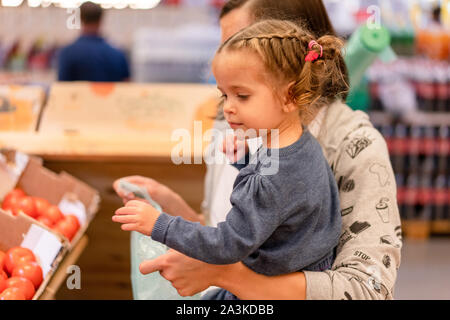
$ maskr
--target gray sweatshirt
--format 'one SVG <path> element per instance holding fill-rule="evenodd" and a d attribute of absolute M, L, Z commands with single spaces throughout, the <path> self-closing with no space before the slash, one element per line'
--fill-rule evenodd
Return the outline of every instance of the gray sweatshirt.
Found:
<path fill-rule="evenodd" d="M 318 143 L 309 132 L 305 131 L 299 140 L 290 146 L 273 151 L 262 147 L 251 158 L 249 164 L 242 167 L 234 184 L 234 188 L 230 199 L 232 206 L 226 220 L 215 227 L 209 227 L 187 221 L 179 217 L 174 217 L 163 213 L 157 220 L 152 231 L 152 238 L 172 248 L 193 258 L 214 264 L 229 264 L 241 261 L 255 272 L 267 275 L 278 275 L 303 270 L 316 270 L 326 260 L 332 262 L 333 252 L 338 243 L 341 227 L 341 218 L 338 191 L 335 179 Z"/>

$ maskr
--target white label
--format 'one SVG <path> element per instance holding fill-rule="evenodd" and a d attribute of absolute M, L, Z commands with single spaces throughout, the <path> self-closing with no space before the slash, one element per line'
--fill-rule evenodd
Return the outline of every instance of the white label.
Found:
<path fill-rule="evenodd" d="M 81 226 L 85 226 L 87 218 L 86 209 L 84 205 L 81 201 L 77 200 L 71 200 L 64 198 L 60 201 L 60 202 L 58 206 L 61 211 L 64 215 L 73 215 L 77 217 Z"/>
<path fill-rule="evenodd" d="M 59 239 L 54 235 L 48 231 L 44 229 L 39 226 L 33 224 L 28 231 L 23 240 L 21 246 L 30 249 L 35 255 L 43 271 L 43 277 L 45 278 L 48 273 L 51 269 L 54 261 L 61 249 L 62 245 Z"/>

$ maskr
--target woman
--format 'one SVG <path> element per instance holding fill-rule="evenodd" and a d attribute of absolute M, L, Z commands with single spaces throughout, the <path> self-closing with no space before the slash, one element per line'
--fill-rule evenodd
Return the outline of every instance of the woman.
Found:
<path fill-rule="evenodd" d="M 143 262 L 141 272 L 146 273 L 158 271 L 171 282 L 181 295 L 188 296 L 204 290 L 211 286 L 217 286 L 228 290 L 241 299 L 392 299 L 397 272 L 400 263 L 401 237 L 400 218 L 396 201 L 396 186 L 385 141 L 378 131 L 374 129 L 366 114 L 352 110 L 340 101 L 330 101 L 329 105 L 321 107 L 308 129 L 320 142 L 338 183 L 343 227 L 335 262 L 331 270 L 320 272 L 300 272 L 273 277 L 257 274 L 241 263 L 229 265 L 210 265 L 187 257 L 177 252 L 172 251 L 152 261 Z M 257 21 L 268 18 L 294 20 L 299 17 L 318 36 L 334 32 L 321 0 L 231 0 L 224 7 L 221 14 L 222 40 L 226 39 L 241 29 Z M 222 220 L 228 209 L 225 205 L 229 198 L 237 171 L 227 165 L 211 165 L 208 169 L 203 207 L 204 215 L 199 215 L 171 190 L 153 180 L 140 177 L 129 177 L 129 181 L 146 186 L 153 198 L 162 205 L 165 212 L 195 221 L 204 223 L 207 217 L 214 225 Z M 226 128 L 223 121 L 217 120 L 215 127 L 222 130 Z M 115 182 L 117 192 L 122 195 Z"/>

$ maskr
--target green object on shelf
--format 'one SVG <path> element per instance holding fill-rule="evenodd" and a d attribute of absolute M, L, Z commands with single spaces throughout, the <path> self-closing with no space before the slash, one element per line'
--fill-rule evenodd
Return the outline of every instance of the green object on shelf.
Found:
<path fill-rule="evenodd" d="M 365 73 L 372 63 L 378 58 L 386 62 L 392 61 L 396 59 L 396 55 L 390 46 L 391 38 L 389 31 L 384 26 L 374 27 L 370 27 L 363 25 L 352 35 L 345 48 L 345 61 L 347 65 L 350 79 L 350 87 L 349 98 L 347 102 L 352 109 L 367 110 L 369 98 L 367 84 L 364 80 Z"/>
<path fill-rule="evenodd" d="M 350 92 L 348 97 L 347 100 L 347 104 L 354 110 L 368 111 L 367 110 L 370 103 L 370 96 L 369 91 L 368 82 L 367 78 L 363 78 L 363 79 L 358 86 L 354 86 Z"/>

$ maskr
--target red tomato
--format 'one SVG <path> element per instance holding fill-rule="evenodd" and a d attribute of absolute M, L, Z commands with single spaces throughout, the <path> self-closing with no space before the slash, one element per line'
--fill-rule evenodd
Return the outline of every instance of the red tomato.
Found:
<path fill-rule="evenodd" d="M 6 210 L 11 209 L 17 204 L 19 199 L 26 196 L 26 194 L 21 190 L 16 188 L 11 191 L 4 197 L 2 205 L 2 209 Z"/>
<path fill-rule="evenodd" d="M 4 278 L 0 276 L 0 293 L 4 291 L 7 287 L 7 279 Z"/>
<path fill-rule="evenodd" d="M 15 267 L 12 273 L 12 277 L 23 277 L 29 279 L 33 284 L 36 290 L 39 287 L 43 280 L 43 273 L 42 269 L 37 262 L 32 261 L 26 262 L 25 262 Z"/>
<path fill-rule="evenodd" d="M 5 197 L 5 198 L 2 204 L 2 209 L 6 211 L 6 210 L 10 210 L 11 211 L 13 215 L 17 215 L 17 213 L 16 211 L 19 205 L 19 203 L 22 198 L 22 197 L 15 196 L 11 196 L 9 197 Z"/>
<path fill-rule="evenodd" d="M 24 295 L 26 300 L 31 300 L 33 297 L 35 293 L 35 288 L 33 284 L 29 279 L 22 277 L 10 277 L 6 282 L 7 287 L 9 288 L 16 287 L 14 288 L 19 288 Z"/>
<path fill-rule="evenodd" d="M 6 254 L 2 251 L 0 251 L 0 271 L 4 270 L 5 262 L 6 258 Z"/>
<path fill-rule="evenodd" d="M 42 198 L 36 197 L 32 197 L 35 208 L 35 209 L 37 216 L 41 216 L 51 205 L 47 200 Z"/>
<path fill-rule="evenodd" d="M 26 196 L 25 192 L 22 190 L 17 188 L 10 191 L 5 197 L 5 201 L 7 198 L 14 197 L 21 198 Z"/>
<path fill-rule="evenodd" d="M 51 220 L 44 216 L 39 216 L 36 220 L 42 223 L 47 226 L 47 227 L 52 228 L 53 224 Z"/>
<path fill-rule="evenodd" d="M 70 240 L 72 240 L 75 235 L 79 229 L 80 225 L 78 220 L 79 219 L 72 215 L 66 215 L 64 219 L 60 221 L 55 225 L 54 230 L 60 233 Z"/>
<path fill-rule="evenodd" d="M 26 196 L 26 193 L 22 190 L 18 188 L 16 188 L 14 189 L 7 194 L 17 196 L 19 197 L 23 197 Z"/>
<path fill-rule="evenodd" d="M 55 224 L 64 218 L 64 215 L 63 215 L 58 207 L 59 206 L 51 205 L 40 215 L 49 219 L 52 223 L 53 224 Z"/>
<path fill-rule="evenodd" d="M 5 265 L 5 270 L 11 275 L 12 272 L 15 267 L 20 264 L 24 262 L 32 261 L 36 261 L 36 259 L 32 251 L 26 248 L 18 247 L 14 247 L 10 249 L 9 249 L 6 254 Z"/>
<path fill-rule="evenodd" d="M 65 216 L 65 220 L 69 222 L 73 227 L 75 231 L 75 233 L 79 230 L 80 226 L 80 224 L 78 218 L 74 215 L 73 215 L 70 214 Z"/>
<path fill-rule="evenodd" d="M 0 270 L 0 278 L 2 278 L 6 280 L 8 279 L 8 275 L 7 274 L 4 270 Z"/>
<path fill-rule="evenodd" d="M 0 300 L 26 300 L 25 297 L 24 293 L 18 288 L 14 287 L 10 288 L 8 288 L 3 291 L 0 295 Z"/>
<path fill-rule="evenodd" d="M 27 215 L 33 218 L 36 218 L 37 216 L 33 200 L 31 197 L 25 196 L 27 197 L 22 197 L 19 201 L 18 206 L 16 207 L 18 211 L 22 211 L 23 212 Z"/>

